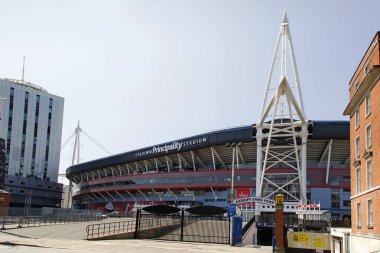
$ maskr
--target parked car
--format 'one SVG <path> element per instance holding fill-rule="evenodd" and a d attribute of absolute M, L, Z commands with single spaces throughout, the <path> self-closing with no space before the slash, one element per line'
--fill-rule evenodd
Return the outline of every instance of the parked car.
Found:
<path fill-rule="evenodd" d="M 120 213 L 118 211 L 114 211 L 112 212 L 106 215 L 109 217 L 120 217 Z"/>
<path fill-rule="evenodd" d="M 104 219 L 108 217 L 106 214 L 100 213 L 96 213 L 95 216 L 97 217 L 101 217 L 99 218 Z"/>

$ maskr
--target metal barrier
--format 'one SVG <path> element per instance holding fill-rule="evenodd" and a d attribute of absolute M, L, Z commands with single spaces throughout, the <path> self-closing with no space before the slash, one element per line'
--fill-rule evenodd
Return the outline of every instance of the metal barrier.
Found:
<path fill-rule="evenodd" d="M 196 242 L 213 243 L 230 244 L 230 221 L 228 217 L 224 217 L 224 215 L 199 215 L 188 213 L 183 210 L 182 211 L 169 214 L 155 214 L 141 213 L 136 217 L 139 222 L 136 229 L 137 233 L 136 239 L 153 239 L 177 241 Z M 152 219 L 152 223 L 146 223 L 144 227 L 142 222 L 148 217 Z"/>
<path fill-rule="evenodd" d="M 91 215 L 89 216 L 78 215 L 76 216 L 51 216 L 45 217 L 41 216 L 33 217 L 5 217 L 0 220 L 1 224 L 1 231 L 11 227 L 13 228 L 17 228 L 37 226 L 53 225 L 79 222 L 98 221 L 103 220 L 105 217 Z"/>
<path fill-rule="evenodd" d="M 43 208 L 28 208 L 28 216 L 34 216 L 32 217 L 41 216 L 57 216 L 55 217 L 64 216 L 87 215 L 95 215 L 100 214 L 103 212 L 99 210 L 85 209 L 61 208 L 45 207 L 41 207 Z M 22 217 L 26 216 L 25 209 L 24 207 L 0 207 L 0 213 L 6 214 L 7 215 L 3 215 L 8 217 L 13 216 L 18 217 Z"/>
<path fill-rule="evenodd" d="M 132 220 L 128 220 L 117 222 L 113 222 L 97 224 L 92 224 L 87 226 L 86 229 L 87 235 L 87 239 L 91 239 L 96 238 L 112 235 L 135 231 L 136 225 L 136 219 L 130 219 Z M 144 219 L 140 221 L 139 225 L 139 229 L 145 229 L 150 228 L 154 226 L 153 221 L 153 219 Z"/>

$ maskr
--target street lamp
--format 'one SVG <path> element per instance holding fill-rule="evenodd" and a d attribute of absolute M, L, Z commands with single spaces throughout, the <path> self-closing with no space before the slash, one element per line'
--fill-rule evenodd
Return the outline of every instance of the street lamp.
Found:
<path fill-rule="evenodd" d="M 238 147 L 242 146 L 242 143 L 241 142 L 237 143 L 226 143 L 225 146 L 228 147 L 232 147 L 233 152 L 231 168 L 231 184 L 230 199 L 229 197 L 230 203 L 234 203 L 235 201 L 234 181 L 235 167 L 235 156 L 236 158 L 236 166 L 237 170 L 239 167 L 238 148 Z"/>

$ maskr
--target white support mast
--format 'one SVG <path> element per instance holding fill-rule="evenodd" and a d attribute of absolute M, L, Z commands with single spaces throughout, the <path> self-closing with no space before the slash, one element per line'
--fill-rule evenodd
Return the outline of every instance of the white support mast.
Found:
<path fill-rule="evenodd" d="M 79 122 L 79 120 L 78 119 L 78 124 L 75 130 L 75 139 L 73 153 L 71 166 L 75 164 L 75 159 L 77 164 L 80 162 L 80 134 L 81 130 Z M 71 179 L 70 178 L 69 182 L 68 199 L 66 208 L 72 208 L 72 191 L 73 183 Z"/>
<path fill-rule="evenodd" d="M 71 141 L 75 136 L 73 153 L 71 165 L 79 164 L 81 159 L 80 158 L 80 152 L 81 142 L 80 135 L 81 133 L 104 151 L 109 155 L 112 153 L 108 151 L 108 150 L 92 137 L 81 128 L 80 124 L 78 119 L 78 124 L 74 131 L 70 136 L 64 143 L 61 148 L 61 151 L 65 148 L 70 141 Z M 71 208 L 72 206 L 72 194 L 73 182 L 70 178 L 69 180 L 69 184 L 68 201 L 66 205 L 66 208 Z"/>
<path fill-rule="evenodd" d="M 286 197 L 286 201 L 306 203 L 306 152 L 308 131 L 307 133 L 308 122 L 305 115 L 301 90 L 289 26 L 288 18 L 285 11 L 281 24 L 267 82 L 265 94 L 260 118 L 256 126 L 257 130 L 257 148 L 256 193 L 258 197 L 273 198 L 278 193 L 283 193 Z M 279 75 L 279 82 L 273 81 L 272 78 L 275 73 Z M 276 65 L 278 57 L 280 60 L 279 67 Z M 291 61 L 291 65 L 287 64 L 288 57 Z M 281 53 L 278 52 L 281 44 Z"/>

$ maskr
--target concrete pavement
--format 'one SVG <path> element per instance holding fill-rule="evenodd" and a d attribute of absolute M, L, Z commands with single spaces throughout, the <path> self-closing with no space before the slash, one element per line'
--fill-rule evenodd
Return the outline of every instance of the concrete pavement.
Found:
<path fill-rule="evenodd" d="M 41 252 L 79 252 L 83 253 L 106 252 L 128 252 L 151 253 L 172 253 L 181 251 L 183 253 L 189 252 L 190 253 L 204 253 L 208 252 L 213 253 L 218 253 L 223 252 L 230 253 L 239 252 L 243 253 L 247 252 L 254 253 L 271 253 L 271 247 L 264 247 L 255 248 L 252 246 L 236 247 L 232 247 L 228 245 L 218 244 L 192 243 L 155 240 L 114 240 L 92 241 L 83 240 L 86 236 L 85 228 L 90 222 L 78 223 L 24 228 L 3 230 L 0 231 L 0 252 L 26 252 L 30 253 Z"/>
<path fill-rule="evenodd" d="M 0 234 L 0 252 L 26 252 L 30 253 L 39 252 L 63 252 L 79 252 L 83 253 L 110 252 L 128 252 L 151 253 L 163 252 L 168 253 L 186 252 L 193 253 L 221 253 L 219 252 L 233 253 L 237 252 L 242 253 L 248 252 L 253 253 L 267 253 L 271 252 L 271 247 L 265 247 L 256 248 L 248 247 L 232 247 L 228 245 L 194 243 L 178 242 L 151 240 L 117 240 L 97 241 L 75 240 L 43 239 L 18 238 L 8 235 Z"/>

